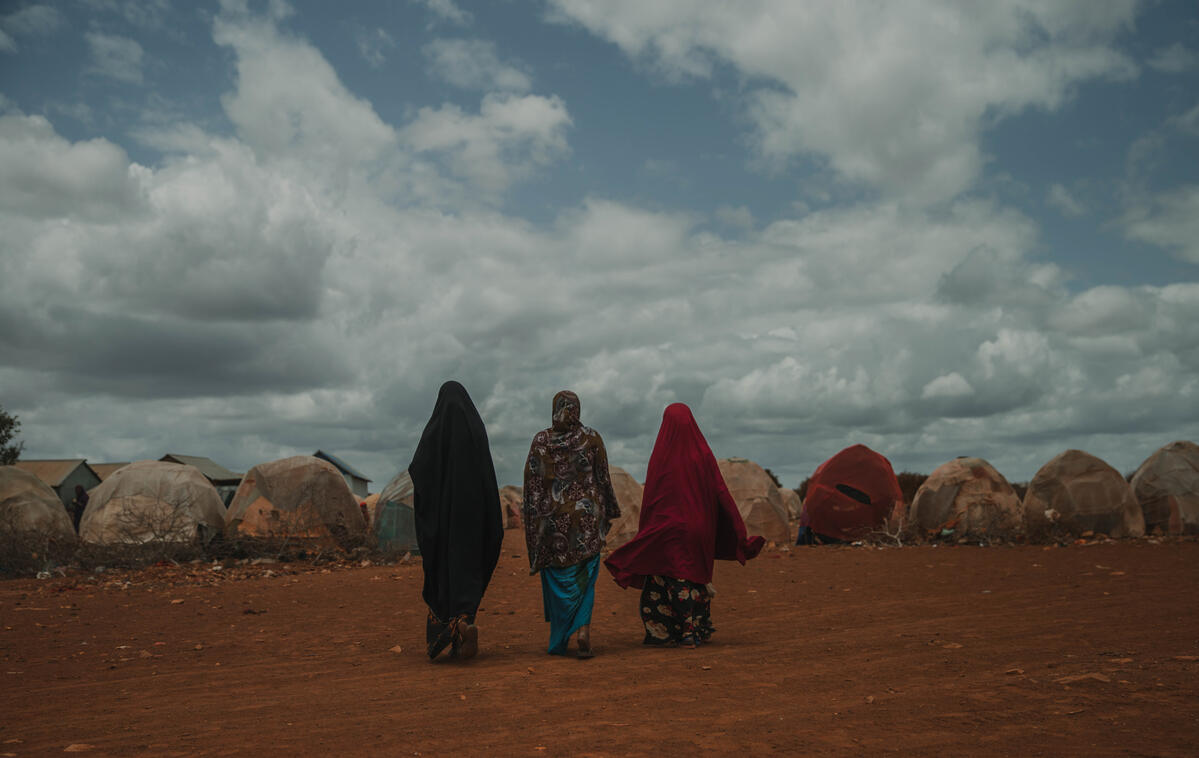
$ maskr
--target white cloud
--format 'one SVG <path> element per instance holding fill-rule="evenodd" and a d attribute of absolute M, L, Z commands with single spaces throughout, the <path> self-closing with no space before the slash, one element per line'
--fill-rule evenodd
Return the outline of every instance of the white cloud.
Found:
<path fill-rule="evenodd" d="M 132 84 L 141 84 L 143 80 L 142 63 L 144 52 L 140 44 L 131 38 L 92 31 L 84 34 L 89 46 L 92 59 L 90 70 L 101 75 L 120 81 Z"/>
<path fill-rule="evenodd" d="M 450 103 L 438 108 L 421 108 L 415 119 L 404 128 L 402 135 L 405 143 L 418 151 L 445 155 L 454 173 L 487 192 L 499 192 L 537 166 L 546 164 L 567 152 L 568 147 L 564 132 L 572 122 L 565 105 L 558 97 L 503 95 L 488 94 L 483 98 L 478 115 L 471 114 Z"/>
<path fill-rule="evenodd" d="M 0 17 L 0 52 L 16 53 L 19 48 L 16 38 L 23 37 L 48 35 L 57 30 L 63 23 L 62 15 L 51 5 L 28 5 L 16 11 Z"/>
<path fill-rule="evenodd" d="M 823 5 L 766 0 L 732 6 L 722 2 L 554 0 L 552 18 L 577 23 L 673 77 L 709 77 L 716 62 L 727 62 L 745 79 L 747 112 L 754 124 L 757 151 L 772 164 L 804 153 L 825 156 L 840 175 L 916 204 L 948 200 L 972 186 L 985 162 L 978 140 L 984 124 L 1031 107 L 1053 110 L 1069 97 L 1073 84 L 1099 77 L 1129 78 L 1137 73 L 1134 64 L 1110 45 L 1117 34 L 1130 25 L 1137 4 L 1131 0 L 1105 4 L 1099 12 L 1089 3 L 988 4 L 984 9 L 944 0 L 884 4 L 843 2 Z"/>
<path fill-rule="evenodd" d="M 717 208 L 715 214 L 717 220 L 731 227 L 739 228 L 749 230 L 755 226 L 755 220 L 753 214 L 747 206 L 736 206 L 722 205 Z"/>
<path fill-rule="evenodd" d="M 395 132 L 378 117 L 371 104 L 349 93 L 325 58 L 308 42 L 283 35 L 268 20 L 229 14 L 217 17 L 214 23 L 214 41 L 233 49 L 237 56 L 236 90 L 222 97 L 222 104 L 241 137 L 262 156 L 276 158 L 288 157 L 308 161 L 323 168 L 356 166 L 377 158 L 395 142 Z"/>
<path fill-rule="evenodd" d="M 58 136 L 46 118 L 16 113 L 0 116 L 0 162 L 5 168 L 0 186 L 0 209 L 27 218 L 77 218 L 108 220 L 135 209 L 141 201 L 141 167 L 130 163 L 123 149 L 104 139 L 96 139 L 72 143 Z"/>
<path fill-rule="evenodd" d="M 470 23 L 473 17 L 470 13 L 459 8 L 453 0 L 413 0 L 424 5 L 440 20 L 459 25 L 466 25 Z"/>
<path fill-rule="evenodd" d="M 138 165 L 113 141 L 68 139 L 44 118 L 11 113 L 0 120 L 0 250 L 0 379 L 34 455 L 83 454 L 95 460 L 160 455 L 168 447 L 209 455 L 234 468 L 319 447 L 336 450 L 380 481 L 405 466 L 442 380 L 463 380 L 483 412 L 502 482 L 517 482 L 530 437 L 549 423 L 547 405 L 554 391 L 570 386 L 582 394 L 585 420 L 605 434 L 611 460 L 641 476 L 665 404 L 690 403 L 719 455 L 746 455 L 796 484 L 831 453 L 855 441 L 871 444 L 903 468 L 927 471 L 956 454 L 983 454 L 1013 478 L 1025 478 L 1064 446 L 1084 447 L 1127 469 L 1171 436 L 1199 436 L 1199 285 L 1095 288 L 1071 294 L 1058 267 L 1039 262 L 1039 229 L 1028 217 L 992 202 L 957 200 L 931 211 L 884 197 L 757 225 L 737 206 L 716 211 L 726 222 L 746 222 L 734 239 L 712 232 L 707 215 L 652 210 L 616 197 L 592 196 L 543 224 L 509 216 L 480 201 L 566 153 L 570 115 L 560 98 L 511 92 L 483 95 L 477 112 L 448 105 L 426 109 L 394 127 L 345 86 L 316 47 L 230 5 L 214 25 L 214 36 L 233 56 L 237 73 L 222 101 L 235 133 L 220 138 L 177 116 L 136 134 L 167 155 L 153 166 Z M 1087 37 L 1055 3 L 1029 31 L 1055 38 Z M 1133 220 L 1158 230 L 1181 212 L 1163 201 Z M 1108 29 L 1106 4 L 1090 23 Z"/>
<path fill-rule="evenodd" d="M 530 89 L 531 82 L 528 76 L 515 66 L 501 62 L 496 53 L 494 44 L 485 40 L 437 39 L 424 46 L 423 52 L 428 62 L 430 74 L 460 88 L 474 90 L 524 92 Z"/>
<path fill-rule="evenodd" d="M 1067 189 L 1059 183 L 1053 183 L 1046 194 L 1046 202 L 1067 217 L 1077 217 L 1085 215 L 1087 211 L 1086 207 Z"/>
<path fill-rule="evenodd" d="M 386 51 L 396 46 L 395 41 L 387 31 L 381 28 L 376 28 L 369 30 L 360 30 L 356 36 L 356 40 L 360 54 L 367 63 L 374 68 L 380 68 L 386 61 Z"/>
<path fill-rule="evenodd" d="M 1191 136 L 1199 136 L 1199 105 L 1196 105 L 1186 112 L 1169 120 L 1170 125 L 1184 133 Z"/>
<path fill-rule="evenodd" d="M 1149 312 L 1142 296 L 1134 290 L 1125 287 L 1101 286 L 1080 293 L 1056 310 L 1049 320 L 1052 325 L 1064 334 L 1094 337 L 1109 336 L 1144 330 L 1149 327 Z"/>
<path fill-rule="evenodd" d="M 1190 185 L 1159 193 L 1145 204 L 1131 210 L 1125 220 L 1126 235 L 1131 239 L 1149 243 L 1166 249 L 1181 260 L 1199 264 L 1199 185 Z"/>
<path fill-rule="evenodd" d="M 1176 43 L 1167 47 L 1158 49 L 1148 61 L 1149 66 L 1164 73 L 1177 74 L 1185 73 L 1199 68 L 1199 53 L 1192 49 L 1180 43 Z"/>
<path fill-rule="evenodd" d="M 921 391 L 921 397 L 925 399 L 946 397 L 953 398 L 968 396 L 974 394 L 974 389 L 962 375 L 955 371 L 938 377 L 926 384 Z"/>

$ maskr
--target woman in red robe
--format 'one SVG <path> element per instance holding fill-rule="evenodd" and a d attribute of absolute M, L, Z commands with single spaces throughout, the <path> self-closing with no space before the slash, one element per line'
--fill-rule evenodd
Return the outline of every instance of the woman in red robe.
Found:
<path fill-rule="evenodd" d="M 619 586 L 641 588 L 641 616 L 647 632 L 643 644 L 671 646 L 679 644 L 690 647 L 708 640 L 714 630 L 710 619 L 711 583 L 714 559 L 745 561 L 756 556 L 765 542 L 762 536 L 747 538 L 745 525 L 720 473 L 718 465 L 688 406 L 677 402 L 666 408 L 648 467 L 638 533 L 634 538 L 611 554 L 605 562 Z"/>

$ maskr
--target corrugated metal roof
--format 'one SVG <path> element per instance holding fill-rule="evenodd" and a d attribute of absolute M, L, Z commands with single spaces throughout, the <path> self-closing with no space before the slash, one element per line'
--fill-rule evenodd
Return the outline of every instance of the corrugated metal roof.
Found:
<path fill-rule="evenodd" d="M 102 481 L 106 480 L 109 476 L 117 470 L 129 464 L 131 462 L 117 462 L 113 463 L 93 463 L 89 464 L 93 470 Z"/>
<path fill-rule="evenodd" d="M 87 463 L 85 459 L 43 459 L 41 460 L 18 460 L 14 465 L 36 476 L 51 487 L 58 487 L 78 466 L 83 466 L 95 473 Z"/>
<path fill-rule="evenodd" d="M 206 457 L 175 454 L 168 453 L 158 460 L 178 463 L 193 466 L 200 470 L 202 474 L 211 481 L 240 481 L 242 474 L 233 472 Z"/>
<path fill-rule="evenodd" d="M 326 460 L 343 472 L 367 482 L 371 481 L 369 478 L 346 463 L 336 456 L 318 449 L 313 455 L 316 457 Z"/>

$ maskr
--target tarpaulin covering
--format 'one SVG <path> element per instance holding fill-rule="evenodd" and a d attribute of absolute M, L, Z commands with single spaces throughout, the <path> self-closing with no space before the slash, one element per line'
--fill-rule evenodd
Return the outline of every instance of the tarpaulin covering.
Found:
<path fill-rule="evenodd" d="M 605 549 L 612 550 L 624 544 L 637 533 L 641 510 L 643 487 L 626 471 L 620 467 L 610 466 L 609 473 L 613 488 L 616 495 L 621 515 L 611 523 L 605 541 Z"/>
<path fill-rule="evenodd" d="M 358 501 L 352 493 L 338 469 L 327 461 L 311 456 L 294 456 L 252 467 L 244 476 L 230 505 L 226 518 L 228 527 L 246 535 L 277 538 L 332 539 L 346 546 L 365 535 L 366 527 Z"/>
<path fill-rule="evenodd" d="M 1099 458 L 1079 450 L 1067 450 L 1047 462 L 1036 474 L 1029 485 L 1023 504 L 1026 525 L 1033 535 L 1046 530 L 1059 531 L 1075 536 L 1087 531 L 1104 534 L 1111 537 L 1142 536 L 1144 532 L 1144 518 L 1131 487 L 1117 470 Z"/>
<path fill-rule="evenodd" d="M 411 478 L 405 469 L 392 478 L 379 494 L 371 512 L 375 538 L 380 549 L 386 550 L 418 552 L 413 505 L 413 487 Z"/>
<path fill-rule="evenodd" d="M 817 534 L 841 540 L 855 540 L 882 526 L 895 509 L 903 504 L 903 495 L 892 467 L 887 458 L 861 444 L 844 449 L 820 465 L 810 479 L 803 506 L 801 525 L 809 528 Z"/>
<path fill-rule="evenodd" d="M 746 527 L 747 535 L 762 535 L 766 540 L 784 544 L 790 542 L 791 537 L 786 508 L 782 494 L 770 476 L 759 464 L 744 458 L 729 458 L 717 460 L 720 471 L 727 487 L 737 505 Z"/>
<path fill-rule="evenodd" d="M 90 491 L 90 498 L 80 523 L 80 537 L 87 542 L 101 544 L 141 543 L 161 541 L 184 542 L 196 539 L 207 540 L 224 529 L 225 508 L 218 492 L 208 479 L 194 466 L 168 462 L 146 460 L 132 463 L 119 469 Z"/>
<path fill-rule="evenodd" d="M 983 459 L 974 457 L 962 457 L 944 463 L 933 472 L 917 491 L 909 510 L 909 519 L 926 532 L 952 530 L 956 536 L 1010 536 L 1020 531 L 1022 526 L 1021 502 L 1011 485 L 993 466 Z"/>
<path fill-rule="evenodd" d="M 1157 529 L 1170 534 L 1199 533 L 1199 445 L 1188 441 L 1177 441 L 1164 446 L 1151 455 L 1138 469 L 1131 481 L 1134 494 L 1143 511 L 1146 529 Z"/>
<path fill-rule="evenodd" d="M 70 541 L 75 539 L 75 531 L 71 519 L 58 496 L 52 488 L 35 475 L 14 466 L 0 466 L 0 527 L 6 531 L 44 534 L 53 538 Z"/>

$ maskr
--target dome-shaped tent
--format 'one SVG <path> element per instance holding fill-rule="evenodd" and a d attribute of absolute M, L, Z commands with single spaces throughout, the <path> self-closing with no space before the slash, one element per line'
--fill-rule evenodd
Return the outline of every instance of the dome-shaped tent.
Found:
<path fill-rule="evenodd" d="M 799 519 L 802 514 L 802 501 L 795 489 L 785 487 L 780 489 L 787 515 L 789 521 L 793 521 Z"/>
<path fill-rule="evenodd" d="M 611 523 L 605 541 L 605 547 L 609 550 L 616 549 L 635 536 L 638 531 L 643 491 L 643 486 L 639 483 L 626 471 L 620 467 L 610 466 L 609 471 L 610 477 L 620 510 L 622 514 Z"/>
<path fill-rule="evenodd" d="M 224 528 L 225 509 L 218 492 L 200 470 L 193 466 L 145 459 L 120 468 L 91 490 L 89 501 L 80 523 L 80 536 L 86 542 L 104 544 L 159 542 L 184 542 L 196 539 L 207 540 Z"/>
<path fill-rule="evenodd" d="M 1176 441 L 1160 448 L 1141 464 L 1130 482 L 1135 496 L 1142 509 L 1146 530 L 1159 529 L 1170 534 L 1199 533 L 1199 445 L 1188 441 Z"/>
<path fill-rule="evenodd" d="M 720 472 L 742 516 L 748 536 L 760 535 L 769 541 L 786 544 L 790 542 L 790 528 L 782 494 L 770 476 L 759 464 L 744 458 L 727 458 L 718 461 Z"/>
<path fill-rule="evenodd" d="M 518 529 L 523 527 L 523 493 L 522 488 L 512 485 L 505 485 L 499 489 L 499 497 L 501 509 L 502 522 L 505 529 Z"/>
<path fill-rule="evenodd" d="M 1112 537 L 1139 536 L 1144 535 L 1144 517 L 1129 485 L 1117 470 L 1099 458 L 1079 450 L 1067 450 L 1047 462 L 1031 480 L 1023 502 L 1023 510 L 1027 528 L 1032 535 L 1048 531 L 1061 531 L 1077 537 L 1087 531 L 1105 534 Z"/>
<path fill-rule="evenodd" d="M 958 536 L 989 537 L 1011 535 L 1020 530 L 1022 521 L 1020 500 L 1013 488 L 995 468 L 982 458 L 962 457 L 944 463 L 933 472 L 917 491 L 909 510 L 909 520 L 926 532 L 950 529 Z"/>
<path fill-rule="evenodd" d="M 254 466 L 243 478 L 226 514 L 226 523 L 229 528 L 249 536 L 315 539 L 333 539 L 345 547 L 365 535 L 366 528 L 359 504 L 338 469 L 327 461 L 311 456 L 294 456 Z"/>
<path fill-rule="evenodd" d="M 861 444 L 844 449 L 820 465 L 810 479 L 803 505 L 801 528 L 821 536 L 846 541 L 858 539 L 883 525 L 895 509 L 903 504 L 903 494 L 889 459 Z"/>
<path fill-rule="evenodd" d="M 392 478 L 379 494 L 372 512 L 372 521 L 375 538 L 380 549 L 396 551 L 418 551 L 415 525 L 414 502 L 414 486 L 406 468 Z"/>
<path fill-rule="evenodd" d="M 55 491 L 35 475 L 14 466 L 0 466 L 0 529 L 9 533 L 29 533 L 63 541 L 75 541 L 76 535 L 71 519 Z"/>

